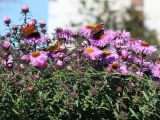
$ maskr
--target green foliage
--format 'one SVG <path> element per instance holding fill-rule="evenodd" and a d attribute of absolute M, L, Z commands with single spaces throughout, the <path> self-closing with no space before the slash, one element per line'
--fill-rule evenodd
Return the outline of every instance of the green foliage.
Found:
<path fill-rule="evenodd" d="M 96 70 L 86 65 L 71 72 L 68 72 L 64 70 L 58 70 L 53 72 L 50 78 L 38 80 L 32 82 L 33 88 L 32 90 L 27 90 L 26 87 L 28 84 L 26 83 L 20 86 L 15 86 L 6 74 L 1 74 L 0 89 L 0 104 L 1 108 L 0 113 L 0 119 L 26 120 L 26 118 L 29 120 L 37 120 L 41 119 L 48 120 L 71 120 L 75 119 L 80 120 L 105 120 L 138 119 L 142 119 L 146 120 L 155 119 L 159 119 L 159 97 L 158 88 L 155 83 L 149 78 L 139 78 L 131 75 L 129 76 L 124 76 L 117 73 L 111 74 L 113 73 L 101 72 Z"/>

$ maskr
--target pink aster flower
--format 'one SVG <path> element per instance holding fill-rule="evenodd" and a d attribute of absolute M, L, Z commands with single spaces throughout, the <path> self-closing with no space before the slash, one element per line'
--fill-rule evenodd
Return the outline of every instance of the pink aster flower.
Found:
<path fill-rule="evenodd" d="M 92 29 L 95 28 L 95 25 L 91 24 L 89 24 L 84 27 L 80 28 L 79 32 L 80 34 L 80 35 L 84 36 L 82 37 L 90 38 Z"/>
<path fill-rule="evenodd" d="M 29 55 L 23 55 L 20 59 L 25 62 L 29 62 L 30 60 L 30 59 Z"/>
<path fill-rule="evenodd" d="M 113 31 L 111 30 L 107 30 L 109 31 L 105 31 L 103 35 L 101 35 L 99 39 L 94 38 L 90 39 L 89 39 L 92 45 L 99 47 L 103 47 L 109 44 L 111 40 L 115 39 L 114 38 Z"/>
<path fill-rule="evenodd" d="M 160 64 L 156 64 L 152 67 L 151 72 L 154 77 L 156 77 L 160 78 Z"/>
<path fill-rule="evenodd" d="M 47 60 L 47 56 L 41 52 L 37 51 L 33 52 L 32 53 L 30 56 L 30 60 L 32 65 L 39 68 L 44 68 L 46 65 Z"/>
<path fill-rule="evenodd" d="M 146 55 L 150 55 L 150 56 L 154 54 L 157 50 L 154 46 L 149 45 L 148 43 L 144 41 L 139 41 L 141 42 L 136 42 L 136 43 L 132 45 L 132 50 L 136 53 Z"/>
<path fill-rule="evenodd" d="M 65 41 L 71 43 L 75 41 L 76 33 L 75 33 L 72 31 L 66 28 L 58 28 L 55 30 L 56 32 L 57 39 L 62 39 L 67 40 Z"/>
<path fill-rule="evenodd" d="M 33 45 L 38 44 L 42 44 L 46 43 L 47 39 L 48 39 L 46 35 L 41 33 L 36 32 L 24 38 L 24 42 L 26 42 L 28 44 Z"/>
<path fill-rule="evenodd" d="M 8 40 L 7 40 L 3 41 L 2 48 L 3 46 L 3 48 L 8 50 L 10 48 L 11 44 Z"/>
<path fill-rule="evenodd" d="M 97 59 L 101 56 L 103 52 L 97 48 L 92 46 L 87 47 L 85 48 L 83 53 L 84 55 L 85 56 L 90 59 L 92 60 L 96 60 Z"/>

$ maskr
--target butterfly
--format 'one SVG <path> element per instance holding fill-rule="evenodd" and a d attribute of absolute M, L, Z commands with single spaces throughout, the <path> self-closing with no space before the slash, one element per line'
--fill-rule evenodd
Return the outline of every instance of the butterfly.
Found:
<path fill-rule="evenodd" d="M 23 26 L 21 30 L 22 35 L 23 37 L 27 37 L 33 33 L 34 33 L 37 28 L 36 26 L 27 24 L 28 25 Z"/>
<path fill-rule="evenodd" d="M 96 26 L 96 27 L 92 29 L 91 33 L 92 37 L 96 38 L 100 38 L 100 36 L 104 34 L 104 21 L 100 21 Z"/>
<path fill-rule="evenodd" d="M 43 51 L 56 52 L 60 50 L 60 47 L 63 43 L 60 41 L 58 41 L 58 42 L 51 46 L 47 46 L 49 47 L 43 49 Z"/>

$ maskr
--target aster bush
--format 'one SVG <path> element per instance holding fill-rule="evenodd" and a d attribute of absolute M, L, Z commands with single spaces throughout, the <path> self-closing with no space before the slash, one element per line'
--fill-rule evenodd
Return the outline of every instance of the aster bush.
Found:
<path fill-rule="evenodd" d="M 160 66 L 157 55 L 158 55 L 156 46 L 149 45 L 146 41 L 138 39 L 134 39 L 130 33 L 124 30 L 106 30 L 98 37 L 92 36 L 91 31 L 96 27 L 93 25 L 88 25 L 76 31 L 61 27 L 56 28 L 54 33 L 52 33 L 52 37 L 48 36 L 45 29 L 46 24 L 43 20 L 39 23 L 34 19 L 30 19 L 29 8 L 27 5 L 23 5 L 21 13 L 23 18 L 23 25 L 12 25 L 12 20 L 8 17 L 4 17 L 4 22 L 9 31 L 5 35 L 1 36 L 1 42 L 0 47 L 1 51 L 0 56 L 0 104 L 1 108 L 0 113 L 0 119 L 20 119 L 37 120 L 41 119 L 48 120 L 71 119 L 86 120 L 98 120 L 115 119 L 119 120 L 124 119 L 142 119 L 147 120 L 160 118 L 159 113 L 160 113 L 159 92 Z"/>

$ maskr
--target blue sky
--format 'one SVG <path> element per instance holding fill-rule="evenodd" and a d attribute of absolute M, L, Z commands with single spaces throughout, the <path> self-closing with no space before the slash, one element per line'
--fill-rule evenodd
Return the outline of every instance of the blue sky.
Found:
<path fill-rule="evenodd" d="M 20 20 L 21 16 L 20 11 L 21 13 L 21 8 L 23 4 L 27 4 L 30 8 L 31 13 L 29 14 L 31 14 L 33 18 L 40 20 L 38 21 L 43 20 L 45 20 L 47 23 L 48 13 L 48 0 L 0 0 L 0 33 L 3 34 L 5 29 L 5 31 L 7 31 L 3 22 L 3 17 L 5 16 L 9 16 L 11 18 L 12 24 L 18 24 L 22 23 L 22 20 Z"/>

